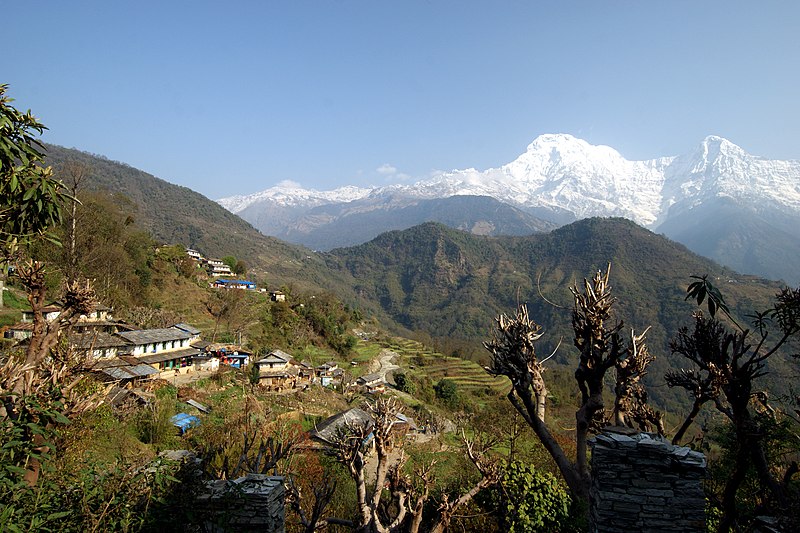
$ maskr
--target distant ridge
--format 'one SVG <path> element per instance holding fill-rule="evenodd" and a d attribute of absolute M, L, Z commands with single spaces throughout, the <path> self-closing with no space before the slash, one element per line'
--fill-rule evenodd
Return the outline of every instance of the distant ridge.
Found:
<path fill-rule="evenodd" d="M 132 216 L 139 225 L 151 233 L 155 239 L 167 244 L 179 244 L 197 249 L 207 256 L 216 257 L 231 255 L 245 260 L 258 276 L 268 280 L 270 284 L 294 283 L 300 286 L 329 286 L 337 283 L 326 278 L 327 271 L 319 258 L 306 249 L 265 236 L 244 220 L 224 209 L 219 204 L 188 188 L 173 184 L 125 164 L 75 149 L 70 149 L 47 144 L 46 161 L 59 173 L 67 161 L 74 161 L 85 165 L 90 170 L 84 186 L 87 190 L 95 190 L 123 196 L 132 202 Z"/>
<path fill-rule="evenodd" d="M 629 161 L 609 146 L 595 146 L 567 134 L 548 134 L 537 137 L 517 159 L 499 168 L 452 170 L 413 184 L 371 188 L 344 187 L 333 191 L 312 191 L 296 187 L 276 187 L 252 195 L 220 199 L 220 203 L 269 235 L 321 249 L 362 243 L 383 231 L 400 228 L 400 211 L 405 210 L 405 228 L 424 221 L 440 221 L 457 228 L 494 227 L 492 234 L 520 235 L 548 229 L 547 222 L 558 225 L 593 216 L 621 216 L 687 244 L 696 252 L 713 258 L 736 269 L 797 284 L 800 280 L 800 255 L 791 254 L 800 247 L 800 161 L 777 161 L 754 156 L 720 136 L 707 136 L 689 153 L 641 161 Z M 489 206 L 463 212 L 462 219 L 436 219 L 436 211 L 420 209 L 422 202 L 436 200 L 443 202 L 470 196 L 489 198 L 539 219 L 533 224 L 495 213 Z M 714 232 L 706 232 L 707 222 L 725 214 L 731 205 L 758 228 L 751 232 L 746 223 L 724 227 L 717 224 Z M 362 231 L 364 220 L 369 220 L 369 232 Z M 509 222 L 504 226 L 498 222 L 505 217 Z M 335 245 L 328 236 L 336 235 Z M 417 208 L 411 217 L 409 207 Z M 778 249 L 788 253 L 771 254 Z"/>
<path fill-rule="evenodd" d="M 369 243 L 325 253 L 330 268 L 342 271 L 365 305 L 375 305 L 409 331 L 464 341 L 451 343 L 463 351 L 481 355 L 480 341 L 486 339 L 496 314 L 512 311 L 519 302 L 527 302 L 532 316 L 547 332 L 538 349 L 549 354 L 561 339 L 563 344 L 553 360 L 566 365 L 575 354 L 571 346 L 570 315 L 573 302 L 568 288 L 612 263 L 611 281 L 618 303 L 616 311 L 625 321 L 625 331 L 652 326 L 647 342 L 657 357 L 650 379 L 663 385 L 652 393 L 663 405 L 675 399 L 659 380 L 662 373 L 674 365 L 667 341 L 682 326 L 688 324 L 695 307 L 683 298 L 691 275 L 706 274 L 722 289 L 729 304 L 740 317 L 765 306 L 780 287 L 777 283 L 733 272 L 689 251 L 683 246 L 622 218 L 588 218 L 547 233 L 520 237 L 488 237 L 472 235 L 437 223 L 427 223 L 406 230 L 384 233 Z"/>

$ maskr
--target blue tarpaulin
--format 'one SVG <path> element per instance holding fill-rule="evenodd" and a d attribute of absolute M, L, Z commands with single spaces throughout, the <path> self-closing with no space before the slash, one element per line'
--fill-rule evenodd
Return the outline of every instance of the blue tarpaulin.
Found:
<path fill-rule="evenodd" d="M 180 429 L 180 433 L 184 434 L 188 429 L 199 426 L 201 422 L 199 418 L 193 415 L 186 413 L 179 413 L 170 418 L 172 424 Z"/>

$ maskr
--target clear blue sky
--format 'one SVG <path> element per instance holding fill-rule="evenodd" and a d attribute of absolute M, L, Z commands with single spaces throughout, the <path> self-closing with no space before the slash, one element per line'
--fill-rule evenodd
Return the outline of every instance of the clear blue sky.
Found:
<path fill-rule="evenodd" d="M 30 108 L 50 129 L 43 140 L 104 155 L 216 198 L 259 191 L 288 179 L 318 190 L 346 184 L 381 185 L 393 180 L 422 178 L 435 170 L 497 167 L 516 158 L 541 133 L 571 133 L 592 143 L 610 145 L 632 160 L 686 152 L 708 134 L 722 135 L 755 155 L 800 160 L 800 3 L 784 1 L 583 1 L 269 1 L 233 2 L 175 1 L 6 1 L 0 8 L 3 48 L 0 57 L 0 82 L 9 83 L 18 108 Z"/>

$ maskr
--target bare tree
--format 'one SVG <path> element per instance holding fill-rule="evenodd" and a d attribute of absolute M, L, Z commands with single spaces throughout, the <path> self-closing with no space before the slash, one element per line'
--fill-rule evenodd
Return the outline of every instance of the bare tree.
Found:
<path fill-rule="evenodd" d="M 67 226 L 68 235 L 67 260 L 67 278 L 71 280 L 77 275 L 78 267 L 77 240 L 77 233 L 78 217 L 77 210 L 79 202 L 78 197 L 78 193 L 90 172 L 89 166 L 81 162 L 73 160 L 69 160 L 63 166 L 60 173 L 62 177 L 62 182 L 69 193 L 70 210 L 68 216 L 69 218 Z"/>
<path fill-rule="evenodd" d="M 541 327 L 529 317 L 526 304 L 520 305 L 513 317 L 502 315 L 497 317 L 492 339 L 483 345 L 493 355 L 489 373 L 508 377 L 513 385 L 507 397 L 516 410 L 531 427 L 557 465 L 573 496 L 587 500 L 591 481 L 587 455 L 587 442 L 589 434 L 607 421 L 603 394 L 605 374 L 613 367 L 617 370 L 616 394 L 612 419 L 617 423 L 644 428 L 654 427 L 661 432 L 663 428 L 660 414 L 645 406 L 646 396 L 639 382 L 652 358 L 644 343 L 644 334 L 638 335 L 631 329 L 631 340 L 626 343 L 622 337 L 623 322 L 613 320 L 612 311 L 614 301 L 609 283 L 610 265 L 605 273 L 597 272 L 591 281 L 585 280 L 583 289 L 571 288 L 574 298 L 572 321 L 575 345 L 581 357 L 574 375 L 581 394 L 581 403 L 576 413 L 576 457 L 574 461 L 569 458 L 554 436 L 546 422 L 546 407 L 547 389 L 544 377 L 546 368 L 536 355 L 535 344 L 542 336 Z"/>
<path fill-rule="evenodd" d="M 345 466 L 356 485 L 358 519 L 354 521 L 330 517 L 325 519 L 325 523 L 345 526 L 360 532 L 377 533 L 392 533 L 402 531 L 418 532 L 422 524 L 423 510 L 435 483 L 434 469 L 435 461 L 418 465 L 412 476 L 402 473 L 407 459 L 402 451 L 394 464 L 390 464 L 390 452 L 395 445 L 393 429 L 398 422 L 399 404 L 392 398 L 381 398 L 365 406 L 371 420 L 355 420 L 340 427 L 328 451 L 340 463 Z M 457 509 L 467 503 L 482 489 L 496 482 L 498 478 L 498 470 L 496 462 L 488 456 L 495 441 L 477 438 L 469 440 L 462 431 L 466 455 L 481 474 L 481 478 L 475 485 L 452 500 L 446 495 L 439 504 L 430 531 L 440 533 L 448 527 Z M 374 446 L 377 457 L 374 485 L 368 485 L 365 469 L 369 443 Z"/>

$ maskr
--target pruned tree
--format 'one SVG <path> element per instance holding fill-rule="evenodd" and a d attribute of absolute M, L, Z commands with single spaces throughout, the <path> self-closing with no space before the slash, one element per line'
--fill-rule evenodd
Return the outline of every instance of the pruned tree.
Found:
<path fill-rule="evenodd" d="M 576 456 L 574 462 L 565 452 L 553 434 L 546 420 L 547 387 L 545 380 L 545 360 L 539 360 L 534 345 L 542 336 L 540 325 L 530 318 L 525 304 L 520 305 L 513 316 L 498 315 L 491 340 L 483 344 L 491 354 L 491 364 L 487 369 L 490 374 L 508 377 L 513 385 L 507 399 L 531 427 L 555 462 L 573 497 L 587 500 L 591 482 L 587 453 L 587 443 L 590 433 L 609 421 L 628 426 L 664 431 L 660 413 L 646 407 L 646 395 L 639 382 L 652 358 L 644 342 L 644 333 L 637 335 L 632 329 L 629 342 L 622 339 L 623 322 L 614 320 L 612 311 L 615 300 L 612 296 L 609 282 L 610 264 L 605 273 L 597 272 L 591 281 L 584 279 L 584 287 L 580 290 L 576 287 L 570 288 L 575 300 L 572 316 L 574 343 L 579 352 L 579 361 L 574 375 L 581 394 L 581 403 L 576 412 Z M 617 371 L 615 391 L 616 397 L 611 418 L 606 414 L 604 398 L 606 372 L 613 368 Z"/>
<path fill-rule="evenodd" d="M 777 411 L 769 405 L 767 391 L 757 390 L 757 380 L 766 374 L 766 363 L 800 332 L 800 289 L 785 288 L 778 293 L 771 308 L 753 316 L 753 330 L 741 327 L 733 318 L 721 294 L 703 275 L 689 286 L 686 295 L 701 304 L 706 298 L 710 318 L 699 311 L 693 314 L 694 328 L 682 327 L 670 344 L 671 351 L 687 359 L 693 366 L 666 374 L 667 385 L 684 389 L 692 396 L 693 406 L 673 439 L 673 443 L 679 444 L 705 404 L 710 403 L 731 425 L 735 438 L 733 453 L 734 459 L 733 471 L 725 482 L 720 504 L 723 509 L 718 531 L 729 531 L 737 521 L 737 494 L 748 473 L 754 471 L 770 505 L 779 513 L 786 514 L 792 501 L 790 489 L 791 478 L 798 470 L 797 463 L 785 465 L 769 464 L 766 442 Z M 715 317 L 718 310 L 727 318 L 728 326 Z"/>
<path fill-rule="evenodd" d="M 324 519 L 325 523 L 348 527 L 360 532 L 377 533 L 390 533 L 402 531 L 418 532 L 423 522 L 422 514 L 435 483 L 434 462 L 420 464 L 413 471 L 413 476 L 403 472 L 407 459 L 401 449 L 391 465 L 391 452 L 396 445 L 393 427 L 399 422 L 399 404 L 392 398 L 381 398 L 364 406 L 369 415 L 369 420 L 353 420 L 339 427 L 328 450 L 329 454 L 345 467 L 356 485 L 358 517 L 356 521 L 330 517 Z M 429 531 L 440 533 L 448 527 L 457 509 L 469 502 L 480 490 L 496 482 L 498 478 L 497 462 L 489 455 L 495 440 L 478 437 L 470 439 L 462 432 L 465 454 L 481 474 L 481 479 L 469 489 L 452 499 L 447 495 L 443 496 Z M 375 484 L 368 484 L 366 475 L 367 457 L 370 446 L 374 446 L 376 457 Z M 319 524 L 308 524 L 306 531 L 313 531 Z"/>
<path fill-rule="evenodd" d="M 219 428 L 201 427 L 201 439 L 204 445 L 201 455 L 202 459 L 202 469 L 213 479 L 234 479 L 250 473 L 261 474 L 269 474 L 274 471 L 279 462 L 287 460 L 294 454 L 303 440 L 302 432 L 299 426 L 272 421 L 272 411 L 255 397 L 248 395 L 245 399 L 244 409 L 235 416 L 227 418 L 225 423 Z"/>

